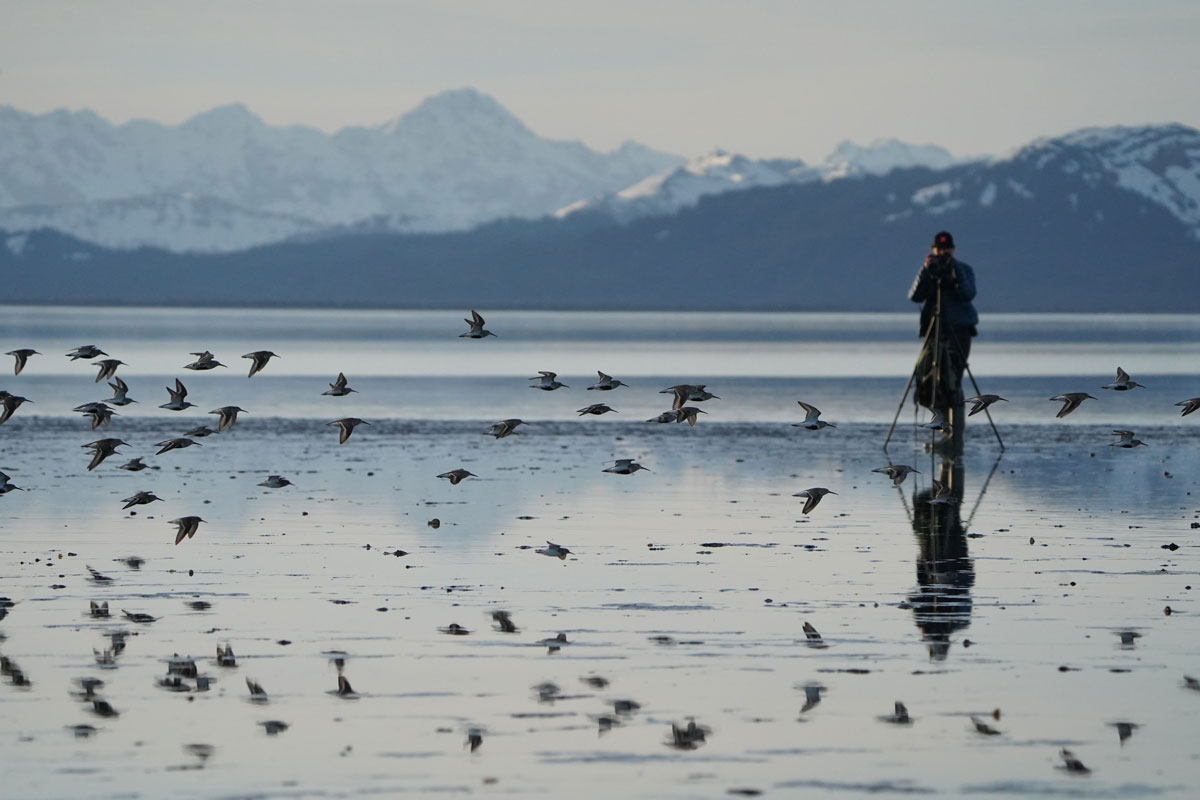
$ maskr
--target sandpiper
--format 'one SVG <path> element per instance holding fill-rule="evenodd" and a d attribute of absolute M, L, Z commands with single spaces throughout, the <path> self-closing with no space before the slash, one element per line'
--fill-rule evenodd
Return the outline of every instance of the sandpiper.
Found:
<path fill-rule="evenodd" d="M 136 457 L 117 467 L 120 469 L 133 472 L 141 471 L 149 467 L 143 461 L 143 457 Z"/>
<path fill-rule="evenodd" d="M 906 725 L 911 724 L 912 720 L 904 703 L 900 701 L 896 701 L 894 705 L 894 713 L 890 715 L 879 716 L 881 721 L 893 724 L 899 724 Z"/>
<path fill-rule="evenodd" d="M 819 503 L 824 496 L 828 494 L 838 494 L 824 487 L 815 487 L 793 494 L 794 497 L 803 497 L 807 499 L 801 512 L 808 515 Z"/>
<path fill-rule="evenodd" d="M 468 477 L 479 477 L 461 467 L 438 475 L 438 479 L 448 479 L 451 485 L 456 485 Z"/>
<path fill-rule="evenodd" d="M 357 693 L 352 688 L 350 684 L 344 675 L 338 674 L 338 687 L 335 693 L 339 696 L 353 699 L 358 697 Z"/>
<path fill-rule="evenodd" d="M 484 330 L 485 320 L 476 310 L 471 310 L 471 318 L 463 320 L 470 326 L 468 331 L 459 335 L 459 338 L 468 338 L 479 339 L 497 335 L 485 329 Z"/>
<path fill-rule="evenodd" d="M 1117 367 L 1116 377 L 1113 382 L 1099 388 L 1117 391 L 1126 391 L 1136 387 L 1146 388 L 1145 386 L 1134 381 L 1130 377 L 1122 368 Z"/>
<path fill-rule="evenodd" d="M 801 709 L 801 714 L 810 710 L 820 703 L 822 699 L 821 692 L 827 688 L 821 684 L 809 683 L 802 687 L 805 693 L 805 702 Z"/>
<path fill-rule="evenodd" d="M 113 389 L 114 396 L 104 402 L 119 406 L 123 406 L 137 402 L 127 396 L 129 389 L 128 385 L 118 376 L 114 376 L 113 381 L 107 384 Z"/>
<path fill-rule="evenodd" d="M 500 632 L 509 633 L 517 633 L 518 629 L 511 619 L 510 612 L 503 610 L 497 610 L 492 612 L 491 617 L 496 623 Z"/>
<path fill-rule="evenodd" d="M 597 374 L 599 379 L 597 383 L 586 388 L 589 390 L 596 390 L 607 391 L 612 390 L 620 386 L 628 386 L 628 385 L 598 370 Z"/>
<path fill-rule="evenodd" d="M 128 444 L 122 440 L 114 438 L 106 438 L 81 446 L 93 450 L 93 457 L 87 469 L 91 471 L 105 459 L 115 453 L 118 446 L 128 446 Z"/>
<path fill-rule="evenodd" d="M 1192 398 L 1176 403 L 1176 406 L 1182 407 L 1181 416 L 1186 416 L 1200 408 L 1200 397 Z"/>
<path fill-rule="evenodd" d="M 271 475 L 266 479 L 256 485 L 271 489 L 276 489 L 285 487 L 291 485 L 293 485 L 291 481 L 279 475 Z"/>
<path fill-rule="evenodd" d="M 973 715 L 969 718 L 976 732 L 985 735 L 1001 735 L 1001 731 L 991 726 L 974 715 Z"/>
<path fill-rule="evenodd" d="M 24 397 L 10 394 L 5 392 L 0 399 L 0 425 L 4 424 L 22 404 L 29 402 L 33 402 Z"/>
<path fill-rule="evenodd" d="M 1007 399 L 995 394 L 982 394 L 968 399 L 965 401 L 973 404 L 971 409 L 966 416 L 971 416 L 984 410 L 997 401 L 1003 401 L 1007 402 Z"/>
<path fill-rule="evenodd" d="M 95 431 L 100 425 L 109 426 L 111 423 L 111 418 L 116 412 L 111 408 L 102 402 L 95 402 L 76 407 L 74 410 L 82 414 L 91 418 L 91 429 Z"/>
<path fill-rule="evenodd" d="M 720 399 L 719 397 L 707 391 L 704 384 L 695 385 L 682 384 L 669 387 L 658 392 L 672 394 L 674 398 L 672 409 L 680 409 L 688 402 L 700 402 L 710 399 Z"/>
<path fill-rule="evenodd" d="M 93 363 L 99 370 L 94 382 L 100 382 L 114 377 L 117 367 L 127 363 L 116 359 L 108 358 Z"/>
<path fill-rule="evenodd" d="M 187 437 L 177 437 L 158 442 L 155 446 L 162 448 L 156 452 L 155 455 L 160 455 L 172 450 L 185 448 L 192 446 L 204 446 Z"/>
<path fill-rule="evenodd" d="M 540 382 L 530 387 L 547 391 L 551 391 L 560 388 L 569 388 L 569 386 L 558 381 L 556 372 L 548 371 L 539 371 L 539 375 L 528 379 L 531 381 L 538 381 Z"/>
<path fill-rule="evenodd" d="M 684 406 L 675 411 L 677 423 L 687 422 L 691 427 L 695 427 L 697 423 L 698 414 L 703 413 L 707 414 L 707 412 L 692 406 Z"/>
<path fill-rule="evenodd" d="M 184 368 L 197 371 L 204 371 L 211 370 L 217 367 L 223 367 L 227 366 L 216 360 L 212 353 L 208 351 L 194 352 L 190 355 L 197 356 L 196 361 L 183 367 Z"/>
<path fill-rule="evenodd" d="M 1060 751 L 1060 756 L 1064 762 L 1060 768 L 1073 773 L 1084 774 L 1092 772 L 1069 750 L 1063 747 Z"/>
<path fill-rule="evenodd" d="M 600 415 L 611 412 L 615 412 L 615 410 L 607 405 L 602 403 L 588 405 L 584 408 L 576 410 L 580 416 L 589 415 Z"/>
<path fill-rule="evenodd" d="M 329 384 L 330 389 L 322 393 L 322 395 L 333 396 L 344 396 L 357 391 L 347 386 L 347 379 L 343 372 L 339 372 L 334 382 Z"/>
<path fill-rule="evenodd" d="M 652 423 L 664 424 L 669 423 L 676 423 L 680 421 L 680 416 L 677 409 L 660 413 L 659 415 L 645 421 Z"/>
<path fill-rule="evenodd" d="M 166 387 L 170 397 L 170 401 L 157 407 L 174 411 L 180 411 L 196 405 L 185 400 L 188 393 L 186 388 L 178 378 L 175 381 L 175 388 L 173 391 L 170 387 Z"/>
<path fill-rule="evenodd" d="M 185 437 L 203 438 L 208 436 L 217 434 L 217 431 L 205 425 L 201 425 L 191 429 L 184 434 Z"/>
<path fill-rule="evenodd" d="M 1074 392 L 1072 393 L 1065 393 L 1049 398 L 1052 401 L 1062 401 L 1064 404 L 1056 415 L 1056 418 L 1063 418 L 1077 409 L 1084 400 L 1089 399 L 1098 399 L 1088 394 L 1081 392 Z"/>
<path fill-rule="evenodd" d="M 95 358 L 101 355 L 109 355 L 92 344 L 77 347 L 66 354 L 72 361 L 81 359 L 88 360 Z"/>
<path fill-rule="evenodd" d="M 892 465 L 890 464 L 884 467 L 873 469 L 871 472 L 885 474 L 892 480 L 894 486 L 898 486 L 903 483 L 909 473 L 914 473 L 921 474 L 918 470 L 908 465 Z"/>
<path fill-rule="evenodd" d="M 198 516 L 185 516 L 169 521 L 169 524 L 177 525 L 177 532 L 175 540 L 176 545 L 182 542 L 184 538 L 189 538 L 194 537 L 200 523 L 205 521 Z"/>
<path fill-rule="evenodd" d="M 800 423 L 793 423 L 792 427 L 801 427 L 810 430 L 819 430 L 828 427 L 835 427 L 837 426 L 819 419 L 821 413 L 819 409 L 802 401 L 796 401 L 806 412 L 805 420 Z"/>
<path fill-rule="evenodd" d="M 260 702 L 264 702 L 269 698 L 263 687 L 255 681 L 247 677 L 245 681 L 252 701 Z"/>
<path fill-rule="evenodd" d="M 497 439 L 505 437 L 515 433 L 515 428 L 522 424 L 528 424 L 520 419 L 513 418 L 500 421 L 492 425 L 489 430 L 484 432 L 487 435 L 491 435 Z"/>
<path fill-rule="evenodd" d="M 950 424 L 947 418 L 945 410 L 941 409 L 934 410 L 932 419 L 925 423 L 920 423 L 918 427 L 923 427 L 932 430 L 940 431 L 947 434 L 951 432 Z"/>
<path fill-rule="evenodd" d="M 547 540 L 545 548 L 535 550 L 536 553 L 565 560 L 568 554 L 572 554 L 569 549 Z"/>
<path fill-rule="evenodd" d="M 213 410 L 207 413 L 218 415 L 218 432 L 223 432 L 233 427 L 237 420 L 237 413 L 250 413 L 241 408 L 236 406 L 224 406 Z"/>
<path fill-rule="evenodd" d="M 272 357 L 280 357 L 271 351 L 265 350 L 259 350 L 243 355 L 242 358 L 251 359 L 252 363 L 247 377 L 252 377 L 263 369 Z"/>
<path fill-rule="evenodd" d="M 1144 442 L 1138 439 L 1134 438 L 1135 434 L 1133 431 L 1125 430 L 1113 430 L 1112 435 L 1119 438 L 1109 444 L 1109 447 L 1115 447 L 1125 449 L 1130 449 L 1139 446 L 1145 446 Z"/>
<path fill-rule="evenodd" d="M 130 497 L 126 498 L 121 502 L 125 503 L 122 510 L 126 510 L 135 505 L 139 505 L 148 504 L 155 501 L 159 501 L 162 499 L 148 491 L 139 491 Z"/>
<path fill-rule="evenodd" d="M 339 439 L 339 444 L 344 444 L 351 435 L 356 426 L 363 424 L 370 424 L 359 418 L 348 417 L 327 423 L 327 425 L 334 425 L 338 426 L 340 430 Z"/>
<path fill-rule="evenodd" d="M 614 465 L 603 470 L 603 472 L 624 475 L 632 474 L 640 470 L 650 471 L 649 469 L 638 463 L 633 459 L 616 459 Z"/>
<path fill-rule="evenodd" d="M 14 375 L 19 375 L 26 365 L 28 358 L 33 355 L 40 355 L 38 351 L 28 348 L 23 348 L 12 351 L 8 351 L 6 355 L 14 356 L 15 360 L 14 369 Z"/>

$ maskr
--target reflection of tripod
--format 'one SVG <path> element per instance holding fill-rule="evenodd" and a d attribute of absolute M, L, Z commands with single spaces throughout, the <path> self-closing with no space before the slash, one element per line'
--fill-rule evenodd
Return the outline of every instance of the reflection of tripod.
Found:
<path fill-rule="evenodd" d="M 942 386 L 944 367 L 954 371 L 954 360 L 958 359 L 969 378 L 977 396 L 981 393 L 971 371 L 962 347 L 952 328 L 943 339 L 942 324 L 942 282 L 939 278 L 936 285 L 935 311 L 924 334 L 920 354 L 908 381 L 883 446 L 886 451 L 904 404 L 928 353 L 931 378 L 930 400 L 929 407 L 937 413 L 939 406 L 939 392 L 945 392 L 948 396 L 947 409 L 951 412 L 945 415 L 945 425 L 949 426 L 948 435 L 956 450 L 961 450 L 965 426 L 965 419 L 960 374 L 955 386 Z M 1001 450 L 1005 449 L 997 429 L 986 406 L 984 410 Z"/>

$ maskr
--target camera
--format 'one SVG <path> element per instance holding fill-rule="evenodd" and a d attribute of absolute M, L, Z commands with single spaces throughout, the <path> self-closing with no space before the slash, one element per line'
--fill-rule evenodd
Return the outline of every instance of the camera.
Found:
<path fill-rule="evenodd" d="M 939 280 L 952 277 L 953 275 L 952 260 L 949 254 L 932 254 L 927 258 L 926 265 L 930 275 L 934 278 Z"/>

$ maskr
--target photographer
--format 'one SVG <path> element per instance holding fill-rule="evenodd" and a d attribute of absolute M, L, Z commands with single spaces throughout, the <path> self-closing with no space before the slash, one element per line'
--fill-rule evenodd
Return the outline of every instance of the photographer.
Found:
<path fill-rule="evenodd" d="M 943 231 L 935 235 L 930 254 L 926 257 L 909 293 L 910 300 L 924 304 L 921 315 L 921 335 L 927 337 L 928 345 L 921 355 L 915 399 L 917 403 L 934 411 L 946 411 L 956 440 L 961 442 L 963 411 L 962 375 L 968 360 L 972 339 L 977 333 L 978 314 L 972 303 L 976 293 L 974 270 L 967 264 L 954 258 L 955 244 L 951 233 Z M 929 327 L 935 325 L 940 312 L 941 324 L 932 334 Z"/>

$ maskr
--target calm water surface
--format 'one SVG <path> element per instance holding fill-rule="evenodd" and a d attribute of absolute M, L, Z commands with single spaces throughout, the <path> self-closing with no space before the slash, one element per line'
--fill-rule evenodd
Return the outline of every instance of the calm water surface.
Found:
<path fill-rule="evenodd" d="M 1002 457 L 986 423 L 972 427 L 966 454 L 954 461 L 926 454 L 907 407 L 890 458 L 921 470 L 898 489 L 870 470 L 889 461 L 880 448 L 916 354 L 912 316 L 487 313 L 495 340 L 460 340 L 459 312 L 109 311 L 9 308 L 0 316 L 0 345 L 41 349 L 24 374 L 0 380 L 0 387 L 33 399 L 0 428 L 0 468 L 25 490 L 0 495 L 0 594 L 14 602 L 0 621 L 0 651 L 31 685 L 0 678 L 0 786 L 12 797 L 281 797 L 454 794 L 559 797 L 714 797 L 752 789 L 768 796 L 1192 797 L 1200 774 L 1200 692 L 1185 687 L 1184 675 L 1200 676 L 1200 621 L 1195 606 L 1200 510 L 1200 414 L 1181 419 L 1173 403 L 1200 394 L 1200 317 L 987 317 L 972 360 L 981 388 L 1010 398 L 994 415 L 1008 449 Z M 107 429 L 92 433 L 70 407 L 108 396 L 91 366 L 61 354 L 89 342 L 118 358 L 135 399 Z M 642 423 L 670 405 L 658 390 L 679 381 L 706 383 L 716 394 L 696 427 Z M 234 430 L 157 457 L 152 444 L 214 419 L 203 412 L 228 403 L 249 409 Z M 158 685 L 173 654 L 193 655 L 209 691 L 168 692 Z M 99 677 L 118 717 L 100 718 L 72 694 L 83 676 Z M 90 473 L 82 443 L 117 435 L 131 444 Z M 695 750 L 671 747 L 671 726 L 692 718 L 711 732 Z M 198 415 L 157 409 L 176 376 L 188 384 Z M 818 404 L 837 429 L 801 431 L 797 398 Z M 1098 390 L 1120 364 L 1150 388 L 1116 395 Z M 1062 421 L 1047 396 L 1085 390 L 1098 397 Z M 195 538 L 176 547 L 168 520 L 193 513 L 206 519 Z M 524 434 L 497 441 L 479 431 L 511 415 L 531 420 Z M 250 381 L 240 354 L 265 347 L 283 356 Z M 341 447 L 326 422 L 348 414 L 369 420 Z M 1147 448 L 1110 450 L 1110 429 L 1135 426 Z M 195 374 L 180 367 L 207 348 L 231 369 Z M 526 377 L 554 369 L 571 389 L 529 392 Z M 816 485 L 835 490 L 808 516 L 793 493 Z M 585 392 L 599 368 L 632 384 L 611 393 Z M 319 396 L 340 369 L 360 392 L 343 399 Z M 624 477 L 600 471 L 618 457 L 636 458 L 651 470 Z M 928 504 L 931 477 L 952 483 L 957 505 Z M 113 668 L 95 663 L 116 630 L 129 634 Z M 340 656 L 358 699 L 332 696 Z M 1065 746 L 1093 770 L 1076 776 L 1057 768 Z M 123 512 L 121 499 L 151 489 L 162 501 Z M 574 409 L 603 400 L 620 413 L 579 419 Z M 453 487 L 435 475 L 462 466 L 479 475 Z M 284 474 L 296 485 L 272 492 L 255 485 L 269 474 Z M 911 725 L 882 722 L 898 699 L 909 707 Z M 489 616 L 508 609 L 520 631 L 501 634 Z M 549 539 L 573 551 L 563 561 L 535 553 Z M 115 468 L 134 454 L 156 467 L 137 474 Z M 228 641 L 238 666 L 218 667 L 212 654 Z M 108 601 L 113 618 L 90 619 L 89 601 Z M 120 619 L 120 608 L 159 617 L 147 625 Z M 976 734 L 969 716 L 985 717 L 1001 735 Z M 269 702 L 251 702 L 245 679 L 261 682 Z M 539 642 L 562 632 L 571 643 L 554 652 Z M 291 726 L 273 737 L 258 724 L 269 719 Z M 820 703 L 803 710 L 810 685 L 821 685 Z M 805 639 L 805 621 L 819 629 L 824 647 Z M 83 722 L 100 730 L 78 739 L 69 727 Z M 452 622 L 473 631 L 464 637 L 440 632 Z M 119 560 L 136 553 L 146 562 L 136 571 Z M 636 700 L 632 714 L 613 710 L 617 700 Z M 483 731 L 477 751 L 466 746 L 471 729 Z M 1115 722 L 1138 726 L 1122 741 Z M 213 746 L 203 760 L 190 745 Z"/>

